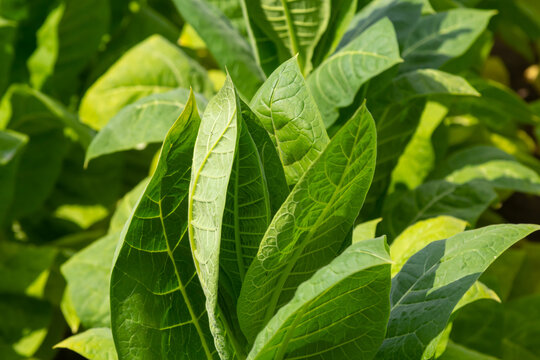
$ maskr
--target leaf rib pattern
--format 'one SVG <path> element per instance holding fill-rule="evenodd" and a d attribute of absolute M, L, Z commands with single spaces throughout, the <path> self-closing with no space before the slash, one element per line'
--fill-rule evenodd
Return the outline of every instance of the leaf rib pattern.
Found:
<path fill-rule="evenodd" d="M 318 268 L 332 260 L 340 250 L 344 239 L 361 207 L 373 175 L 375 156 L 375 132 L 373 120 L 364 105 L 342 129 L 295 187 L 273 219 L 262 241 L 256 258 L 248 270 L 240 296 L 238 308 L 240 324 L 245 334 L 257 334 L 281 306 L 291 299 L 295 288 L 302 282 L 308 279 Z"/>
<path fill-rule="evenodd" d="M 187 229 L 188 192 L 190 179 L 193 148 L 200 120 L 192 93 L 182 114 L 166 136 L 155 173 L 146 188 L 129 222 L 111 275 L 111 325 L 116 348 L 120 359 L 140 359 L 157 358 L 180 359 L 218 359 L 213 343 L 204 306 L 204 293 L 197 277 L 188 242 Z"/>
<path fill-rule="evenodd" d="M 258 117 L 263 127 L 267 130 L 275 145 L 284 168 L 288 184 L 294 185 L 324 149 L 329 141 L 320 113 L 306 85 L 297 63 L 296 58 L 292 58 L 280 66 L 268 79 L 253 97 L 250 106 L 253 111 Z"/>

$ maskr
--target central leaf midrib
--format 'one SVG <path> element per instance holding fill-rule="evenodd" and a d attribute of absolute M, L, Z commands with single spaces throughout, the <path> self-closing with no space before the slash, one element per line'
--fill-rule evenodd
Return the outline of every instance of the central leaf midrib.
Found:
<path fill-rule="evenodd" d="M 263 323 L 263 327 L 269 322 L 273 315 L 277 306 L 277 303 L 282 292 L 282 289 L 289 276 L 292 269 L 301 255 L 306 246 L 310 243 L 314 235 L 314 231 L 320 224 L 322 220 L 320 219 L 325 219 L 326 214 L 333 207 L 328 205 L 332 203 L 337 195 L 338 191 L 336 190 L 341 188 L 346 172 L 350 165 L 353 157 L 349 156 L 342 175 L 341 175 L 340 180 L 332 196 L 310 231 L 309 231 L 305 241 L 297 248 L 292 259 L 288 262 L 284 271 L 280 273 L 278 285 L 275 288 L 280 290 L 274 292 L 270 300 L 270 305 L 267 310 Z M 355 147 L 358 142 L 358 137 L 363 127 L 359 123 L 358 127 L 353 145 L 351 149 L 351 156 Z M 305 177 L 307 173 L 305 173 L 301 180 Z M 294 196 L 292 192 L 290 196 Z"/>
<path fill-rule="evenodd" d="M 291 45 L 292 56 L 298 54 L 299 65 L 302 73 L 304 69 L 303 58 L 299 52 L 298 40 L 295 33 L 293 24 L 292 17 L 290 10 L 288 6 L 287 0 L 281 0 L 281 2 L 286 20 L 287 25 L 287 29 Z"/>

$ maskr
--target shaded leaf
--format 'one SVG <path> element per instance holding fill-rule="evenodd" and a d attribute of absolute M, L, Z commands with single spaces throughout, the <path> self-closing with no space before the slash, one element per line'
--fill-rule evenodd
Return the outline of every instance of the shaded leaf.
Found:
<path fill-rule="evenodd" d="M 222 69 L 226 68 L 246 101 L 250 99 L 264 80 L 265 76 L 256 61 L 253 52 L 248 43 L 242 36 L 221 13 L 216 7 L 203 0 L 172 0 L 184 18 L 198 33 L 208 46 L 210 51 L 218 62 Z"/>
<path fill-rule="evenodd" d="M 386 70 L 400 62 L 399 49 L 392 23 L 388 19 L 384 19 L 369 28 L 364 32 L 321 64 L 308 78 L 307 83 L 320 110 L 326 127 L 331 126 L 339 117 L 338 109 L 352 104 L 356 94 L 364 83 Z"/>
<path fill-rule="evenodd" d="M 204 69 L 197 63 L 186 55 L 182 50 L 159 35 L 153 35 L 129 50 L 104 74 L 88 89 L 81 102 L 79 113 L 81 121 L 96 129 L 100 129 L 125 106 L 148 95 L 170 91 L 180 87 L 187 88 L 192 87 L 194 91 L 210 95 L 213 87 Z"/>
<path fill-rule="evenodd" d="M 167 132 L 182 112 L 189 95 L 189 89 L 176 89 L 169 92 L 151 95 L 143 98 L 123 108 L 105 124 L 92 141 L 86 153 L 86 161 L 111 153 L 144 147 L 150 143 L 162 142 Z M 201 96 L 197 96 L 197 103 L 200 111 L 204 110 L 207 101 Z"/>

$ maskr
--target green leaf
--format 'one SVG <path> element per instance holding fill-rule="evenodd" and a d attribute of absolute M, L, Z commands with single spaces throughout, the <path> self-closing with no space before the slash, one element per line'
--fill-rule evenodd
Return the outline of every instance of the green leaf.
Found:
<path fill-rule="evenodd" d="M 9 83 L 9 78 L 11 67 L 13 61 L 14 55 L 14 43 L 16 32 L 16 23 L 5 19 L 0 16 L 0 97 L 2 96 L 6 88 Z"/>
<path fill-rule="evenodd" d="M 480 353 L 450 341 L 448 345 L 446 350 L 440 358 L 437 359 L 441 360 L 499 360 L 491 356 Z"/>
<path fill-rule="evenodd" d="M 442 240 L 464 231 L 467 224 L 465 221 L 449 216 L 441 216 L 417 222 L 406 229 L 394 240 L 390 247 L 390 251 L 391 257 L 394 262 L 392 265 L 392 278 L 398 273 L 409 258 L 433 241 Z"/>
<path fill-rule="evenodd" d="M 356 225 L 353 231 L 352 236 L 352 242 L 353 244 L 357 242 L 371 239 L 375 238 L 376 234 L 377 225 L 382 221 L 382 218 L 378 218 L 373 220 Z"/>
<path fill-rule="evenodd" d="M 245 0 L 207 0 L 207 2 L 211 4 L 220 9 L 223 14 L 228 18 L 231 23 L 242 35 L 246 36 L 247 34 L 246 25 L 244 19 L 241 2 Z"/>
<path fill-rule="evenodd" d="M 176 89 L 169 92 L 151 95 L 143 98 L 125 107 L 109 120 L 93 139 L 86 153 L 86 163 L 95 158 L 115 152 L 142 148 L 151 143 L 162 142 L 167 132 L 182 112 L 190 94 L 188 89 Z M 200 111 L 204 110 L 206 103 L 204 97 L 196 95 L 197 103 Z"/>
<path fill-rule="evenodd" d="M 537 339 L 540 332 L 539 322 L 540 318 L 540 295 L 533 295 L 520 298 L 508 303 L 505 310 L 505 331 L 502 345 L 503 349 L 503 359 L 516 360 L 522 359 L 526 360 L 530 359 L 537 360 L 540 349 Z"/>
<path fill-rule="evenodd" d="M 173 0 L 173 1 L 180 13 L 186 20 L 197 32 L 205 42 L 214 57 L 222 69 L 227 69 L 244 99 L 249 101 L 265 78 L 264 74 L 255 59 L 253 52 L 248 43 L 242 36 L 221 13 L 218 9 L 207 2 L 203 0 Z"/>
<path fill-rule="evenodd" d="M 14 196 L 14 191 L 16 184 L 16 174 L 21 156 L 28 141 L 28 137 L 26 135 L 11 131 L 0 131 L 0 216 L 0 226 L 4 226 L 5 220 L 12 203 Z"/>
<path fill-rule="evenodd" d="M 72 350 L 80 355 L 92 360 L 116 360 L 118 359 L 114 345 L 112 334 L 110 328 L 94 328 L 70 337 L 55 345 L 55 348 L 64 348 Z"/>
<path fill-rule="evenodd" d="M 125 195 L 118 203 L 116 207 L 115 211 L 110 221 L 108 232 L 109 234 L 118 233 L 122 231 L 126 222 L 130 220 L 133 211 L 146 188 L 149 182 L 149 178 L 143 180 Z"/>
<path fill-rule="evenodd" d="M 264 169 L 264 173 L 270 197 L 270 203 L 272 218 L 279 209 L 289 194 L 289 188 L 287 184 L 283 167 L 273 142 L 268 133 L 260 124 L 259 120 L 247 105 L 242 104 L 242 115 L 244 123 L 248 128 L 251 136 L 256 146 Z"/>
<path fill-rule="evenodd" d="M 37 48 L 28 60 L 28 66 L 30 73 L 30 81 L 35 89 L 42 89 L 68 100 L 71 93 L 75 92 L 79 74 L 97 50 L 109 27 L 110 9 L 108 0 L 98 0 L 91 3 L 74 0 L 63 0 L 50 12 L 45 21 L 37 33 Z"/>
<path fill-rule="evenodd" d="M 248 270 L 238 303 L 238 313 L 240 324 L 249 341 L 253 341 L 255 336 L 268 322 L 280 307 L 291 299 L 297 286 L 311 276 L 316 270 L 330 262 L 340 250 L 361 207 L 373 175 L 376 154 L 375 149 L 376 137 L 373 119 L 364 105 L 358 111 L 336 135 L 321 155 L 300 180 L 273 219 L 262 241 L 256 258 Z"/>
<path fill-rule="evenodd" d="M 327 128 L 335 122 L 339 115 L 338 109 L 352 104 L 356 94 L 363 84 L 384 71 L 401 62 L 399 55 L 399 48 L 392 23 L 387 19 L 383 19 L 369 28 L 364 32 L 321 64 L 308 78 L 307 83 L 320 110 L 325 124 Z"/>
<path fill-rule="evenodd" d="M 180 87 L 187 88 L 192 87 L 194 91 L 210 95 L 213 87 L 204 69 L 197 63 L 186 55 L 182 50 L 159 35 L 154 35 L 129 50 L 103 75 L 89 88 L 82 100 L 79 110 L 81 121 L 96 129 L 100 129 L 125 106 L 137 100 L 152 94 L 166 92 Z"/>
<path fill-rule="evenodd" d="M 280 66 L 261 87 L 254 96 L 250 104 L 251 109 L 258 117 L 262 125 L 268 132 L 273 140 L 285 170 L 285 174 L 289 185 L 294 185 L 301 177 L 324 149 L 329 141 L 319 110 L 306 84 L 298 66 L 296 58 L 292 58 Z"/>
<path fill-rule="evenodd" d="M 371 1 L 355 15 L 350 24 L 338 47 L 339 50 L 344 47 L 365 31 L 368 28 L 377 22 L 386 17 L 393 23 L 400 45 L 411 30 L 411 24 L 415 24 L 419 20 L 422 13 L 433 13 L 429 0 L 377 0 Z"/>
<path fill-rule="evenodd" d="M 161 358 L 178 359 L 187 356 L 194 358 L 217 359 L 207 320 L 204 304 L 204 293 L 198 280 L 192 258 L 187 234 L 188 220 L 188 196 L 193 150 L 200 121 L 192 95 L 182 114 L 169 131 L 164 142 L 157 167 L 124 231 L 123 243 L 118 252 L 111 278 L 111 317 L 112 331 L 119 359 L 140 359 Z"/>
<path fill-rule="evenodd" d="M 377 359 L 419 359 L 428 343 L 444 330 L 454 308 L 465 293 L 494 260 L 509 247 L 531 233 L 540 229 L 539 225 L 513 225 L 505 224 L 491 226 L 458 234 L 448 239 L 434 242 L 410 258 L 400 272 L 392 279 L 391 302 L 391 312 L 387 330 L 386 338 L 377 355 Z"/>
<path fill-rule="evenodd" d="M 0 310 L 3 315 L 0 325 L 0 342 L 5 344 L 23 358 L 29 358 L 36 352 L 45 339 L 52 316 L 52 307 L 50 303 L 46 301 L 21 295 L 3 294 L 0 298 Z M 4 354 L 0 353 L 3 357 Z"/>
<path fill-rule="evenodd" d="M 405 72 L 420 68 L 438 68 L 451 59 L 462 55 L 474 42 L 485 29 L 495 12 L 482 10 L 459 8 L 423 17 L 417 22 L 404 42 L 401 55 L 405 60 L 404 64 L 400 67 L 400 71 Z"/>
<path fill-rule="evenodd" d="M 210 100 L 202 119 L 194 150 L 189 196 L 188 218 L 189 222 L 188 230 L 193 257 L 201 285 L 206 297 L 206 308 L 210 325 L 210 329 L 214 337 L 216 348 L 221 357 L 228 358 L 236 349 L 231 348 L 226 338 L 231 335 L 224 324 L 226 320 L 222 317 L 218 308 L 218 297 L 219 261 L 224 210 L 225 210 L 228 185 L 231 174 L 238 141 L 238 130 L 241 120 L 241 113 L 239 101 L 232 80 L 228 77 L 223 87 L 214 98 Z M 238 246 L 239 241 L 234 234 L 233 247 Z M 224 243 L 229 239 L 223 239 L 225 248 L 230 247 Z M 233 222 L 240 221 L 238 216 Z M 240 181 L 237 177 L 232 181 Z"/>
<path fill-rule="evenodd" d="M 0 285 L 0 293 L 5 294 L 23 294 L 38 298 L 43 298 L 51 270 L 58 253 L 56 248 L 44 246 L 37 247 L 37 246 L 16 242 L 2 241 L 0 244 L 0 275 L 3 279 Z"/>
<path fill-rule="evenodd" d="M 288 50 L 288 57 L 298 55 L 298 62 L 302 73 L 307 73 L 312 69 L 311 60 L 315 47 L 321 38 L 327 28 L 330 18 L 331 0 L 305 0 L 293 1 L 263 0 L 259 2 L 255 1 L 247 1 L 250 16 L 253 16 L 256 22 L 265 33 L 282 49 Z"/>
<path fill-rule="evenodd" d="M 257 337 L 248 359 L 321 358 L 358 359 L 371 359 L 384 338 L 389 311 L 390 278 L 389 273 L 390 261 L 384 237 L 365 241 L 352 245 L 330 263 L 316 272 L 310 279 L 299 285 L 297 292 L 290 302 L 279 310 Z"/>
<path fill-rule="evenodd" d="M 460 185 L 442 181 L 432 181 L 424 184 L 415 189 L 404 194 L 391 208 L 387 208 L 383 213 L 382 232 L 392 239 L 408 227 L 418 221 L 442 215 L 452 216 L 464 220 L 473 225 L 479 217 L 497 197 L 491 187 L 487 186 L 482 182 L 473 182 Z"/>
<path fill-rule="evenodd" d="M 67 282 L 71 300 L 76 312 L 82 323 L 86 328 L 99 327 L 110 327 L 110 306 L 109 299 L 110 277 L 115 249 L 118 243 L 120 233 L 113 233 L 96 241 L 86 248 L 77 253 L 61 266 L 61 270 Z"/>

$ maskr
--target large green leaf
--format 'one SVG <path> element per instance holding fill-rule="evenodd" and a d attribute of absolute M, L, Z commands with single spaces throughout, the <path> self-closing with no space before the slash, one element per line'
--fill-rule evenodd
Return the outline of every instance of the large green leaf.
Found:
<path fill-rule="evenodd" d="M 12 63 L 14 56 L 14 48 L 13 43 L 15 38 L 16 30 L 16 23 L 8 20 L 4 19 L 0 16 L 0 97 L 2 96 L 9 82 L 9 77 Z"/>
<path fill-rule="evenodd" d="M 4 222 L 8 211 L 11 206 L 14 195 L 14 193 L 16 174 L 21 156 L 28 141 L 28 137 L 26 135 L 11 131 L 0 131 L 0 215 L 0 226 L 5 226 Z"/>
<path fill-rule="evenodd" d="M 539 225 L 513 225 L 506 224 L 491 226 L 458 234 L 448 239 L 434 242 L 410 258 L 400 272 L 392 279 L 391 302 L 391 312 L 387 330 L 386 338 L 377 355 L 377 359 L 419 359 L 430 341 L 444 330 L 454 308 L 461 298 L 493 261 L 509 247 L 531 233 L 540 229 Z"/>
<path fill-rule="evenodd" d="M 129 50 L 103 75 L 89 88 L 82 100 L 79 111 L 81 121 L 96 129 L 100 129 L 123 107 L 139 99 L 152 94 L 166 92 L 180 87 L 187 88 L 192 87 L 194 91 L 210 95 L 213 87 L 210 82 L 204 69 L 197 63 L 186 55 L 182 50 L 159 35 L 154 35 Z"/>
<path fill-rule="evenodd" d="M 393 239 L 405 229 L 418 221 L 442 215 L 452 216 L 467 221 L 472 225 L 497 197 L 495 192 L 483 182 L 472 182 L 460 185 L 455 184 L 444 181 L 430 181 L 413 190 L 406 193 L 394 204 L 383 212 L 382 233 Z"/>
<path fill-rule="evenodd" d="M 376 138 L 374 122 L 366 107 L 362 106 L 346 125 L 338 132 L 325 150 L 300 180 L 273 219 L 261 243 L 257 256 L 248 270 L 239 300 L 238 313 L 240 324 L 249 341 L 253 341 L 255 336 L 268 322 L 280 307 L 291 299 L 297 286 L 311 276 L 317 269 L 331 261 L 340 250 L 362 205 L 373 175 L 376 153 Z"/>
<path fill-rule="evenodd" d="M 362 33 L 373 24 L 386 17 L 391 20 L 395 28 L 398 39 L 401 44 L 411 30 L 411 24 L 415 24 L 423 13 L 429 13 L 434 12 L 428 0 L 376 0 L 371 2 L 355 15 L 340 43 L 338 49 L 340 49 L 344 47 Z"/>
<path fill-rule="evenodd" d="M 289 358 L 306 359 L 325 359 L 329 358 L 350 359 L 371 359 L 384 339 L 389 312 L 389 301 L 390 283 L 389 268 L 390 260 L 384 237 L 361 242 L 351 246 L 330 263 L 316 272 L 311 278 L 300 285 L 293 299 L 279 310 L 257 337 L 248 359 L 268 360 Z"/>
<path fill-rule="evenodd" d="M 338 109 L 352 104 L 356 94 L 362 85 L 367 81 L 400 62 L 399 49 L 393 25 L 388 19 L 383 19 L 368 29 L 321 64 L 308 78 L 307 83 L 320 110 L 326 127 L 330 127 L 339 117 Z"/>
<path fill-rule="evenodd" d="M 237 85 L 241 94 L 246 101 L 249 101 L 257 89 L 265 79 L 264 74 L 255 59 L 253 52 L 248 43 L 223 15 L 219 9 L 204 0 L 173 0 L 179 11 L 190 25 L 195 29 L 205 42 L 210 51 L 218 62 L 222 69 L 227 69 L 230 75 Z"/>
<path fill-rule="evenodd" d="M 220 356 L 228 358 L 234 350 L 226 339 L 231 336 L 227 329 L 226 320 L 220 313 L 218 306 L 218 286 L 220 257 L 221 235 L 229 180 L 231 175 L 238 139 L 238 130 L 241 120 L 241 113 L 240 104 L 232 80 L 228 77 L 223 87 L 215 97 L 211 99 L 205 111 L 194 148 L 191 180 L 189 193 L 188 226 L 191 247 L 196 268 L 206 299 L 206 308 L 210 324 L 210 329 L 214 337 L 216 347 Z M 235 248 L 240 240 L 233 239 Z M 240 221 L 238 216 L 232 223 Z M 239 181 L 238 176 L 232 181 Z"/>
<path fill-rule="evenodd" d="M 186 357 L 196 358 L 217 359 L 204 307 L 204 293 L 198 280 L 188 241 L 188 196 L 193 150 L 200 120 L 192 95 L 182 114 L 166 136 L 156 170 L 126 228 L 123 243 L 119 250 L 111 277 L 111 319 L 112 331 L 119 359 L 142 359 L 157 358 L 182 359 Z"/>
<path fill-rule="evenodd" d="M 93 139 L 86 153 L 86 162 L 103 155 L 133 149 L 140 149 L 150 143 L 161 142 L 172 125 L 181 113 L 189 96 L 189 89 L 176 89 L 169 92 L 151 95 L 143 98 L 125 107 L 109 120 Z M 200 111 L 204 110 L 206 103 L 204 97 L 196 95 L 197 103 Z"/>
<path fill-rule="evenodd" d="M 109 27 L 110 9 L 108 0 L 98 0 L 91 2 L 83 2 L 76 0 L 63 0 L 50 12 L 46 20 L 37 33 L 37 48 L 28 61 L 28 66 L 30 73 L 30 81 L 35 88 L 45 90 L 68 100 L 71 94 L 76 88 L 79 74 L 97 50 Z"/>
<path fill-rule="evenodd" d="M 230 21 L 235 28 L 239 30 L 242 35 L 246 36 L 247 34 L 246 25 L 244 21 L 244 17 L 242 7 L 242 0 L 206 0 L 207 2 L 212 4 L 221 10 L 221 11 Z"/>
<path fill-rule="evenodd" d="M 280 47 L 288 50 L 288 57 L 298 55 L 298 60 L 300 67 L 302 73 L 307 73 L 311 68 L 311 60 L 315 47 L 327 28 L 330 18 L 331 0 L 287 0 L 283 1 L 277 0 L 263 0 L 261 1 L 247 1 L 250 16 L 254 17 L 256 22 L 267 35 Z"/>
<path fill-rule="evenodd" d="M 289 185 L 295 184 L 324 149 L 329 141 L 319 110 L 306 84 L 298 66 L 297 58 L 292 58 L 283 64 L 274 72 L 257 92 L 250 103 L 250 107 L 260 120 L 263 127 L 267 130 L 274 142 L 282 162 Z"/>
<path fill-rule="evenodd" d="M 118 358 L 114 345 L 112 334 L 110 328 L 94 328 L 70 337 L 55 345 L 55 348 L 65 348 L 76 352 L 82 356 L 92 360 L 117 360 Z"/>
<path fill-rule="evenodd" d="M 449 60 L 463 54 L 486 28 L 490 19 L 495 13 L 491 11 L 461 8 L 422 17 L 414 26 L 403 45 L 403 49 L 401 54 L 405 61 L 400 70 L 404 72 L 420 68 L 438 68 Z"/>

